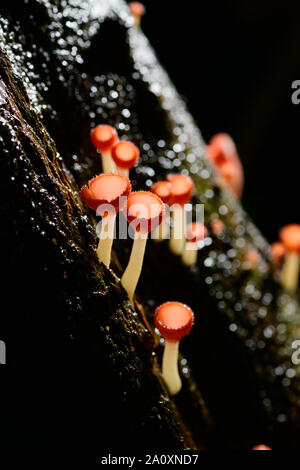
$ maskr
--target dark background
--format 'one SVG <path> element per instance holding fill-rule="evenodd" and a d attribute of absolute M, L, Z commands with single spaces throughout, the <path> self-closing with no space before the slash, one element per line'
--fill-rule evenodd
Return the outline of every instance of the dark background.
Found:
<path fill-rule="evenodd" d="M 142 24 L 143 29 L 179 91 L 186 98 L 188 107 L 196 120 L 207 142 L 216 132 L 225 131 L 232 135 L 236 143 L 245 171 L 244 207 L 267 238 L 271 241 L 277 240 L 279 227 L 287 223 L 300 222 L 298 206 L 299 197 L 298 182 L 299 129 L 300 107 L 291 103 L 292 82 L 300 78 L 300 2 L 295 0 L 252 1 L 236 0 L 181 2 L 144 0 L 147 11 Z"/>

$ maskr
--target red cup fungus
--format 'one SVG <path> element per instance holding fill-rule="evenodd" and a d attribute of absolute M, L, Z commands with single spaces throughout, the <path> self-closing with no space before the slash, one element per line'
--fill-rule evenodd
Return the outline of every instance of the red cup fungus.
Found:
<path fill-rule="evenodd" d="M 130 12 L 134 19 L 134 25 L 136 26 L 140 26 L 141 19 L 144 15 L 146 12 L 145 6 L 142 3 L 138 2 L 130 2 L 129 4 Z"/>
<path fill-rule="evenodd" d="M 149 232 L 157 227 L 161 222 L 164 212 L 164 205 L 160 198 L 151 192 L 143 191 L 137 191 L 130 194 L 127 200 L 126 207 L 126 215 L 129 223 L 135 232 L 134 240 L 129 262 L 125 270 L 121 279 L 121 282 L 128 295 L 131 302 L 141 273 L 146 244 Z"/>
<path fill-rule="evenodd" d="M 191 267 L 195 265 L 197 261 L 198 247 L 198 241 L 203 240 L 207 235 L 207 230 L 205 226 L 197 222 L 192 222 L 187 226 L 186 235 L 186 239 L 184 251 L 182 255 L 182 261 L 185 266 Z"/>
<path fill-rule="evenodd" d="M 171 232 L 171 236 L 169 246 L 172 252 L 177 255 L 181 255 L 184 249 L 185 237 L 185 227 L 186 221 L 184 205 L 188 203 L 191 199 L 194 191 L 194 184 L 191 178 L 182 174 L 178 174 L 170 177 L 168 180 L 171 185 L 171 195 L 170 202 L 173 218 L 173 228 Z"/>
<path fill-rule="evenodd" d="M 97 253 L 99 261 L 105 264 L 106 267 L 109 267 L 111 258 L 111 252 L 114 234 L 115 221 L 117 212 L 123 208 L 126 202 L 126 199 L 131 191 L 131 183 L 125 176 L 111 173 L 103 173 L 94 178 L 85 186 L 81 189 L 81 197 L 84 203 L 92 209 L 96 211 L 97 215 L 102 216 L 102 222 L 99 243 L 97 249 Z"/>
<path fill-rule="evenodd" d="M 178 361 L 179 343 L 190 331 L 194 322 L 194 314 L 190 307 L 180 302 L 165 302 L 156 309 L 154 316 L 154 324 L 161 334 L 165 341 L 162 365 L 162 376 L 166 384 L 171 395 L 177 394 L 181 388 L 181 381 L 178 369 Z"/>
<path fill-rule="evenodd" d="M 117 168 L 119 174 L 122 174 L 129 177 L 129 170 L 134 167 L 138 160 L 139 156 L 139 150 L 132 142 L 126 141 L 120 141 L 114 145 L 111 152 L 114 162 Z"/>
<path fill-rule="evenodd" d="M 100 152 L 101 156 L 102 164 L 102 169 L 104 173 L 116 173 L 116 167 L 111 155 L 111 151 L 118 139 L 118 135 L 116 129 L 109 125 L 104 124 L 96 126 L 95 128 L 91 130 L 91 140 L 96 149 Z"/>
<path fill-rule="evenodd" d="M 280 239 L 286 250 L 286 253 L 283 265 L 281 276 L 281 284 L 284 289 L 293 293 L 297 290 L 298 286 L 299 275 L 300 259 L 300 224 L 291 224 L 284 227 L 280 230 Z"/>
<path fill-rule="evenodd" d="M 152 186 L 151 191 L 155 194 L 162 200 L 165 205 L 165 213 L 162 220 L 161 224 L 157 228 L 152 231 L 151 236 L 152 239 L 158 242 L 162 241 L 168 238 L 170 229 L 169 223 L 169 219 L 167 213 L 168 205 L 170 201 L 171 197 L 171 184 L 167 181 L 159 181 Z"/>

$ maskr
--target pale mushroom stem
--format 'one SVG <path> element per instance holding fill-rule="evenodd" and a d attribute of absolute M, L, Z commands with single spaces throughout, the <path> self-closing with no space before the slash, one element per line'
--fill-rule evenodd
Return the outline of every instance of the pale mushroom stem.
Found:
<path fill-rule="evenodd" d="M 111 258 L 111 253 L 114 236 L 114 230 L 115 226 L 116 214 L 106 215 L 102 220 L 101 229 L 98 246 L 96 251 L 99 261 L 103 263 L 108 269 L 110 264 Z"/>
<path fill-rule="evenodd" d="M 166 339 L 164 350 L 162 362 L 162 376 L 168 388 L 171 395 L 177 394 L 180 390 L 182 385 L 178 369 L 178 359 L 179 345 L 179 341 L 175 342 L 167 341 Z"/>
<path fill-rule="evenodd" d="M 120 175 L 127 176 L 125 177 L 129 178 L 129 169 L 125 169 L 120 167 L 117 167 L 117 171 Z"/>
<path fill-rule="evenodd" d="M 135 232 L 135 236 L 129 262 L 123 275 L 121 279 L 121 283 L 128 294 L 130 301 L 132 301 L 142 268 L 147 239 L 148 237 L 148 233 Z"/>
<path fill-rule="evenodd" d="M 117 173 L 117 169 L 114 161 L 112 158 L 110 151 L 101 151 L 101 156 L 103 173 Z"/>
<path fill-rule="evenodd" d="M 196 265 L 198 252 L 197 242 L 195 242 L 187 241 L 185 245 L 184 251 L 182 256 L 182 260 L 183 264 L 189 267 Z"/>
<path fill-rule="evenodd" d="M 160 225 L 155 228 L 151 233 L 151 239 L 152 239 L 157 242 L 160 242 L 164 240 L 169 238 L 170 228 L 168 218 L 167 216 L 164 216 Z"/>
<path fill-rule="evenodd" d="M 184 249 L 185 237 L 185 211 L 184 206 L 177 204 L 172 205 L 173 217 L 173 228 L 171 232 L 171 236 L 169 245 L 170 249 L 173 253 L 177 255 L 181 255 Z"/>
<path fill-rule="evenodd" d="M 297 252 L 290 252 L 286 255 L 282 270 L 281 279 L 281 284 L 284 289 L 291 292 L 296 292 L 298 285 L 299 276 L 300 260 L 300 254 Z"/>

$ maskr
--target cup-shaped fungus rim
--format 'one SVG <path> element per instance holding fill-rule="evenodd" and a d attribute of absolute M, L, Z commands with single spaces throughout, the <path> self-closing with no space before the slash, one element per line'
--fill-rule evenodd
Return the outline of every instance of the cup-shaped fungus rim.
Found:
<path fill-rule="evenodd" d="M 106 215 L 110 212 L 109 208 L 111 207 L 111 212 L 117 212 L 123 208 L 126 202 L 126 199 L 131 192 L 131 184 L 129 180 L 126 176 L 112 173 L 102 173 L 94 178 L 85 186 L 81 190 L 81 197 L 84 203 L 97 212 L 98 215 Z M 101 207 L 102 205 L 105 212 L 101 211 Z"/>
<path fill-rule="evenodd" d="M 91 140 L 94 146 L 100 151 L 109 151 L 118 140 L 118 136 L 117 132 L 115 128 L 111 126 L 106 124 L 102 124 L 97 126 L 91 130 Z"/>
<path fill-rule="evenodd" d="M 280 239 L 285 247 L 288 251 L 296 252 L 300 251 L 300 225 L 298 224 L 290 224 L 285 226 L 281 229 L 279 233 Z"/>
<path fill-rule="evenodd" d="M 147 233 L 153 230 L 161 223 L 165 210 L 164 204 L 158 196 L 149 191 L 137 191 L 131 193 L 127 199 L 126 208 L 126 214 L 129 224 L 136 232 Z"/>
<path fill-rule="evenodd" d="M 154 316 L 154 323 L 156 327 L 160 332 L 164 339 L 168 341 L 178 342 L 187 335 L 190 331 L 193 325 L 194 321 L 194 314 L 191 308 L 187 305 L 180 302 L 174 301 L 170 301 L 162 304 L 156 308 Z"/>
<path fill-rule="evenodd" d="M 187 241 L 192 242 L 196 242 L 205 238 L 206 238 L 208 231 L 207 233 L 207 228 L 202 224 L 198 222 L 192 222 L 187 226 L 186 233 L 186 237 Z"/>
<path fill-rule="evenodd" d="M 180 174 L 169 176 L 168 181 L 171 185 L 171 199 L 170 204 L 178 204 L 183 206 L 191 200 L 194 190 L 194 183 L 192 179 L 188 176 Z"/>
<path fill-rule="evenodd" d="M 112 157 L 117 167 L 124 169 L 130 169 L 136 164 L 140 154 L 138 147 L 130 141 L 118 141 L 113 147 L 111 152 Z"/>
<path fill-rule="evenodd" d="M 152 186 L 151 191 L 155 194 L 166 204 L 170 203 L 171 195 L 171 183 L 168 181 L 159 181 Z"/>

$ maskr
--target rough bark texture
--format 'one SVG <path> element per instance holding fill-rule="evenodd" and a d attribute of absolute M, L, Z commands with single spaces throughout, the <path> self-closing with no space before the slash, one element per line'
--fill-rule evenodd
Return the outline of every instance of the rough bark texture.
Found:
<path fill-rule="evenodd" d="M 19 448 L 170 448 L 174 449 L 210 447 L 246 449 L 259 442 L 266 441 L 275 447 L 297 447 L 299 440 L 299 368 L 291 364 L 291 343 L 299 335 L 299 314 L 297 301 L 281 292 L 268 267 L 268 246 L 233 198 L 219 188 L 204 155 L 204 141 L 142 33 L 131 26 L 126 5 L 119 1 L 30 1 L 6 2 L 0 8 L 0 56 L 1 236 L 4 269 L 0 337 L 7 345 L 7 365 L 1 387 L 3 410 L 1 446 Z M 148 243 L 144 268 L 137 292 L 138 303 L 132 310 L 118 278 L 128 259 L 131 242 L 127 240 L 116 241 L 112 272 L 99 265 L 94 249 L 96 243 L 95 220 L 80 201 L 78 189 L 100 170 L 100 162 L 90 142 L 90 126 L 104 122 L 117 126 L 120 136 L 132 139 L 141 148 L 141 162 L 131 175 L 134 189 L 144 189 L 169 172 L 184 171 L 193 177 L 197 190 L 194 200 L 205 204 L 206 226 L 217 214 L 224 222 L 227 230 L 218 238 L 211 235 L 200 252 L 197 267 L 188 270 L 169 252 L 166 244 Z M 183 391 L 171 401 L 158 374 L 161 350 L 151 329 L 153 311 L 159 302 L 176 299 L 188 303 L 195 311 L 196 323 L 190 336 L 181 345 L 188 362 L 182 361 Z M 251 269 L 246 262 L 246 253 L 254 247 L 260 252 L 260 262 Z"/>

